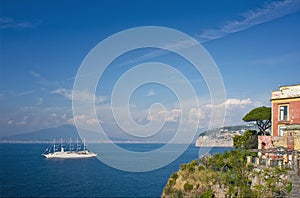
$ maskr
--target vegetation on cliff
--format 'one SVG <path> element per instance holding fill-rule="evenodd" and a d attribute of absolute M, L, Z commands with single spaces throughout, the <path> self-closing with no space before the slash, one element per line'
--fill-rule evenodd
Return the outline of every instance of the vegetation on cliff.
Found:
<path fill-rule="evenodd" d="M 182 164 L 179 171 L 170 177 L 167 184 L 164 189 L 162 197 L 241 197 L 263 197 L 286 196 L 291 189 L 291 185 L 287 177 L 287 169 L 276 167 L 256 167 L 247 163 L 246 159 L 249 154 L 248 150 L 234 149 L 223 154 L 218 153 L 210 156 L 206 156 L 187 164 Z"/>
<path fill-rule="evenodd" d="M 244 134 L 242 135 L 235 135 L 233 138 L 233 145 L 235 148 L 246 149 L 257 149 L 258 147 L 258 136 L 257 131 L 253 130 L 246 130 Z"/>

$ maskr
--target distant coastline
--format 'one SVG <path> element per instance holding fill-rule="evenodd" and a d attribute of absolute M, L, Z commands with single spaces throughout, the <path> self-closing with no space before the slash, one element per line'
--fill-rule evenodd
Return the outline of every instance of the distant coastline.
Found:
<path fill-rule="evenodd" d="M 149 141 L 148 141 L 86 141 L 87 143 L 94 144 L 107 144 L 111 143 L 120 144 L 167 144 L 168 142 Z M 0 144 L 42 144 L 53 143 L 53 139 L 52 141 L 21 141 L 15 140 L 17 141 L 11 140 L 2 140 L 1 142 L 0 140 Z M 171 143 L 174 144 L 187 144 L 185 143 Z M 194 141 L 193 143 L 189 144 L 190 145 L 194 145 Z M 64 143 L 67 142 L 69 141 L 64 141 Z M 55 139 L 58 140 L 60 139 Z"/>
<path fill-rule="evenodd" d="M 196 141 L 195 146 L 198 147 L 207 147 L 205 146 L 212 147 L 233 147 L 233 137 L 236 135 L 242 135 L 247 130 L 257 130 L 256 126 L 253 124 L 250 124 L 246 125 L 241 125 L 222 127 L 209 130 L 202 133 L 201 133 Z"/>

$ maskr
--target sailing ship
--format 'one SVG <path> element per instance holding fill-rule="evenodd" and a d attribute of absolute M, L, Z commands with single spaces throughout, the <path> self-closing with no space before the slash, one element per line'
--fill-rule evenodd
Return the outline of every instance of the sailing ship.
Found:
<path fill-rule="evenodd" d="M 55 140 L 54 138 L 54 141 L 53 146 L 48 147 L 42 155 L 43 156 L 47 158 L 60 158 L 65 159 L 70 158 L 90 158 L 95 157 L 98 155 L 88 150 L 84 139 L 83 144 L 78 142 L 78 140 L 76 141 L 76 145 L 74 149 L 73 146 L 71 138 L 69 146 L 64 147 L 62 138 L 60 145 L 56 145 Z"/>

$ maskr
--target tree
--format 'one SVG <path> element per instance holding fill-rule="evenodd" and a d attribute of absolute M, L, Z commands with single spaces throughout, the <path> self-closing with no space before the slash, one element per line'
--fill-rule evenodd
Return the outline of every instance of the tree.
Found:
<path fill-rule="evenodd" d="M 233 144 L 235 148 L 248 149 L 257 149 L 258 145 L 257 131 L 253 130 L 248 130 L 242 135 L 235 135 L 233 138 Z"/>
<path fill-rule="evenodd" d="M 258 127 L 263 134 L 264 135 L 266 135 L 266 130 L 271 127 L 271 107 L 267 107 L 263 106 L 264 107 L 259 107 L 252 110 L 243 117 L 243 121 L 248 122 L 256 121 L 256 123 Z"/>

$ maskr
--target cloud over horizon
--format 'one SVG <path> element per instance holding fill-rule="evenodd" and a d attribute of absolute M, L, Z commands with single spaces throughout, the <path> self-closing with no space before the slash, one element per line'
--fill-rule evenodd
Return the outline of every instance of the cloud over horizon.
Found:
<path fill-rule="evenodd" d="M 76 91 L 71 90 L 68 90 L 64 88 L 60 88 L 55 90 L 50 92 L 50 93 L 54 94 L 58 94 L 64 96 L 66 99 L 71 100 L 85 101 L 86 102 L 92 103 L 94 100 L 95 98 L 95 103 L 101 103 L 105 102 L 106 98 L 107 97 L 101 96 L 98 97 L 88 92 L 81 91 L 75 90 Z"/>

